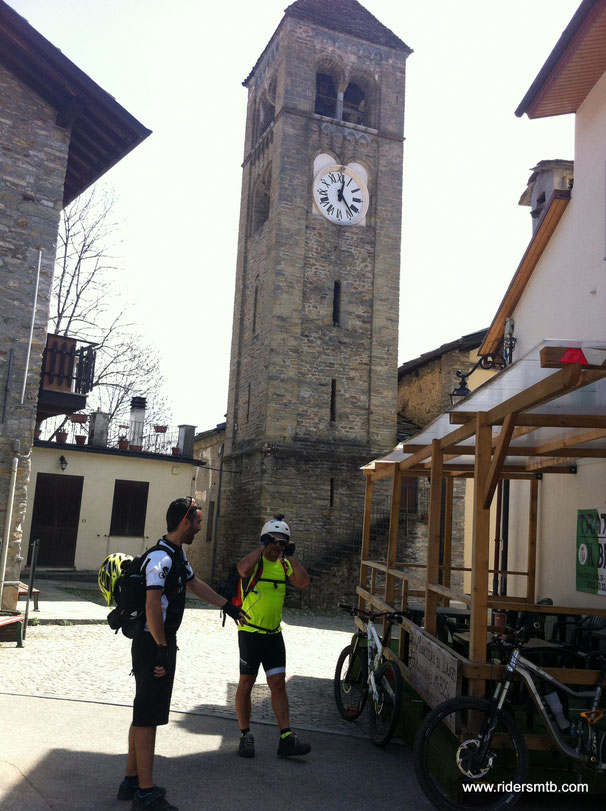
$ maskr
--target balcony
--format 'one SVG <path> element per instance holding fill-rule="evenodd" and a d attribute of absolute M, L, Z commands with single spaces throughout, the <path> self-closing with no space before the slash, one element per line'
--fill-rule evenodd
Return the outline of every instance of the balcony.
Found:
<path fill-rule="evenodd" d="M 93 344 L 84 343 L 72 337 L 48 334 L 46 345 L 43 355 L 41 379 L 37 411 L 37 423 L 58 415 L 69 415 L 86 407 L 86 396 L 93 386 L 95 361 L 96 355 Z"/>

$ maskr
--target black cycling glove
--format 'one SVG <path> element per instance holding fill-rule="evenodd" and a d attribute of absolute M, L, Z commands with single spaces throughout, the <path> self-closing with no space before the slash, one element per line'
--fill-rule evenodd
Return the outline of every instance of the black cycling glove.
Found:
<path fill-rule="evenodd" d="M 221 608 L 222 611 L 233 619 L 237 621 L 239 619 L 242 612 L 241 606 L 235 606 L 232 602 L 228 600 Z"/>
<path fill-rule="evenodd" d="M 273 543 L 274 541 L 274 537 L 273 539 L 271 535 L 267 534 L 263 534 L 260 538 L 259 543 L 266 547 L 268 543 Z"/>

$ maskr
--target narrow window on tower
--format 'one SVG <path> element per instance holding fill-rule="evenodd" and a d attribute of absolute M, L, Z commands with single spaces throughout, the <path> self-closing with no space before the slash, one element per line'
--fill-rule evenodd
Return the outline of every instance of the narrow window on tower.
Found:
<path fill-rule="evenodd" d="M 256 284 L 255 286 L 253 302 L 252 330 L 252 334 L 255 335 L 257 331 L 257 317 L 258 295 L 258 287 Z"/>
<path fill-rule="evenodd" d="M 336 379 L 331 379 L 331 388 L 330 411 L 330 421 L 332 422 L 336 421 Z"/>
<path fill-rule="evenodd" d="M 344 94 L 343 101 L 343 121 L 355 124 L 365 124 L 365 99 L 363 90 L 358 84 L 351 82 L 348 86 Z"/>
<path fill-rule="evenodd" d="M 246 420 L 248 423 L 250 413 L 251 391 L 251 385 L 249 382 L 248 386 L 247 395 L 247 403 Z"/>
<path fill-rule="evenodd" d="M 330 507 L 334 507 L 335 484 L 335 482 L 334 478 L 330 478 L 329 500 L 329 505 Z"/>
<path fill-rule="evenodd" d="M 335 118 L 337 99 L 337 93 L 333 79 L 329 74 L 319 73 L 316 76 L 316 86 L 315 113 L 319 115 Z"/>
<path fill-rule="evenodd" d="M 335 280 L 333 290 L 333 309 L 332 322 L 333 326 L 340 326 L 341 324 L 340 309 L 341 311 L 341 282 Z"/>

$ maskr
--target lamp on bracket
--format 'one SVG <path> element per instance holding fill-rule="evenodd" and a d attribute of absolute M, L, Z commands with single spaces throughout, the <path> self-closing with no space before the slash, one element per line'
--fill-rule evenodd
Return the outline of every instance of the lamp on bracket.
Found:
<path fill-rule="evenodd" d="M 62 471 L 65 471 L 68 465 L 68 462 L 64 455 L 62 454 L 59 459 L 59 465 Z"/>
<path fill-rule="evenodd" d="M 455 387 L 449 395 L 452 406 L 471 393 L 467 385 L 467 380 L 478 367 L 486 370 L 497 369 L 504 369 L 507 365 L 505 360 L 502 356 L 495 353 L 489 353 L 481 356 L 471 369 L 465 373 L 460 370 L 456 370 L 456 375 L 460 382 Z"/>

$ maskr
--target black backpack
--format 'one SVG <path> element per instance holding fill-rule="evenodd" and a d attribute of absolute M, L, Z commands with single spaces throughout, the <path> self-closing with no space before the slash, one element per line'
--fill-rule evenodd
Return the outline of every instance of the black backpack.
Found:
<path fill-rule="evenodd" d="M 166 579 L 165 592 L 170 593 L 175 590 L 180 572 L 180 567 L 174 565 L 174 551 L 166 546 L 157 544 L 136 557 L 125 566 L 115 584 L 113 594 L 116 607 L 107 615 L 107 623 L 117 634 L 120 629 L 127 638 L 132 639 L 138 631 L 144 629 L 146 620 L 145 613 L 146 591 L 145 570 L 143 564 L 149 554 L 159 549 L 168 554 L 172 562 L 171 569 Z"/>

